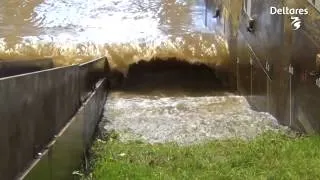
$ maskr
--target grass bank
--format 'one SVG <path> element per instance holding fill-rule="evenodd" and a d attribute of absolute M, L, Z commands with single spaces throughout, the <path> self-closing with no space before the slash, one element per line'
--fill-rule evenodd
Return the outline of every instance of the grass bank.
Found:
<path fill-rule="evenodd" d="M 136 141 L 125 143 L 118 141 L 116 136 L 114 135 L 105 141 L 99 140 L 93 145 L 92 173 L 83 179 L 91 179 L 99 180 L 110 179 L 144 179 L 148 180 L 153 179 L 236 179 L 320 179 L 320 137 L 315 136 L 309 137 L 297 137 L 293 138 L 283 134 L 275 133 L 266 133 L 251 141 L 237 140 L 239 139 L 228 140 L 212 141 L 201 144 L 188 146 L 179 146 L 175 144 L 156 144 L 152 145 Z"/>

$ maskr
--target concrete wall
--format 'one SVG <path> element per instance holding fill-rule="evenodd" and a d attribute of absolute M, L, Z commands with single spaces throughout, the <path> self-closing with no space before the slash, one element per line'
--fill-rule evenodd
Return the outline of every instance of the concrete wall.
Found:
<path fill-rule="evenodd" d="M 0 121 L 1 125 L 0 130 L 0 142 L 2 146 L 0 149 L 0 179 L 12 179 L 27 168 L 30 163 L 37 157 L 39 152 L 44 150 L 48 145 L 76 113 L 82 102 L 92 94 L 96 87 L 97 81 L 105 77 L 109 68 L 105 58 L 101 58 L 85 64 L 46 70 L 4 78 L 0 78 Z M 86 117 L 83 117 L 85 121 L 86 133 L 85 145 L 89 142 L 88 136 L 91 135 L 94 130 L 91 123 L 95 123 L 98 119 L 99 114 L 90 113 L 85 113 Z M 96 106 L 103 107 L 100 100 L 94 100 L 98 102 L 91 102 L 88 111 L 96 110 Z M 18 62 L 19 69 L 23 71 L 27 71 L 30 64 L 23 66 Z M 68 146 L 55 151 L 55 152 L 68 153 Z M 75 130 L 75 133 L 84 133 L 82 129 L 79 131 Z M 87 92 L 89 96 L 83 97 Z M 58 154 L 56 158 L 62 158 Z M 65 140 L 70 142 L 70 139 Z M 57 141 L 58 146 L 60 141 Z"/>
<path fill-rule="evenodd" d="M 315 83 L 320 79 L 320 70 L 316 63 L 316 57 L 319 52 L 320 54 L 320 19 L 319 21 L 320 14 L 308 1 L 290 0 L 285 4 L 290 7 L 294 7 L 309 8 L 309 15 L 301 16 L 303 27 L 299 30 L 292 32 L 290 36 L 287 37 L 291 43 L 290 49 L 292 54 L 290 58 L 291 63 L 294 69 L 293 82 L 292 86 L 293 90 L 294 105 L 293 108 L 293 121 L 297 122 L 297 125 L 301 126 L 308 132 L 320 132 L 320 111 L 318 110 L 320 106 L 320 86 Z M 288 20 L 290 17 L 284 17 Z M 290 21 L 287 21 L 289 27 Z"/>
<path fill-rule="evenodd" d="M 83 102 L 87 99 L 90 94 L 90 93 L 94 91 L 96 82 L 100 79 L 107 76 L 106 72 L 110 71 L 109 70 L 109 65 L 107 60 L 104 56 L 103 58 L 99 58 L 85 63 L 79 65 L 80 69 L 79 75 L 82 80 L 81 82 L 80 80 L 80 87 L 81 99 Z"/>
<path fill-rule="evenodd" d="M 54 65 L 52 59 L 38 59 L 36 60 L 0 60 L 0 78 L 26 73 L 28 73 L 43 70 L 53 68 Z"/>
<path fill-rule="evenodd" d="M 80 167 L 86 150 L 89 146 L 94 133 L 94 131 L 101 117 L 107 96 L 106 87 L 106 80 L 101 80 L 97 85 L 97 89 L 89 97 L 76 114 L 71 120 L 63 129 L 49 147 L 33 164 L 25 173 L 21 178 L 28 180 L 36 180 L 40 179 L 53 180 L 63 180 L 78 179 L 76 175 L 72 175 L 72 172 Z"/>
<path fill-rule="evenodd" d="M 316 66 L 316 56 L 319 52 L 320 34 L 320 13 L 306 0 L 289 0 L 285 1 L 271 0 L 252 0 L 251 15 L 244 11 L 243 4 L 243 0 L 236 1 L 230 0 L 209 0 L 208 7 L 208 16 L 211 16 L 217 7 L 221 9 L 222 13 L 221 17 L 215 20 L 208 18 L 208 27 L 219 32 L 227 38 L 231 54 L 230 58 L 231 66 L 234 70 L 238 89 L 242 94 L 247 96 L 252 106 L 258 110 L 272 113 L 283 124 L 288 125 L 295 129 L 309 133 L 320 132 L 320 111 L 316 111 L 320 104 L 320 92 L 316 82 L 319 77 L 319 67 Z M 301 29 L 294 31 L 291 25 L 291 20 L 289 15 L 270 15 L 270 6 L 282 7 L 285 6 L 297 8 L 309 8 L 309 15 L 301 16 L 303 24 Z M 255 29 L 253 33 L 247 31 L 249 17 L 255 19 Z"/>
<path fill-rule="evenodd" d="M 69 67 L 52 69 L 29 74 L 0 79 L 0 124 L 1 122 L 0 139 L 1 144 L 0 153 L 0 179 L 12 179 L 17 173 L 22 171 L 29 162 L 35 157 L 36 153 L 45 147 L 53 137 L 68 121 L 76 112 L 80 105 L 79 92 L 78 66 L 71 66 Z"/>

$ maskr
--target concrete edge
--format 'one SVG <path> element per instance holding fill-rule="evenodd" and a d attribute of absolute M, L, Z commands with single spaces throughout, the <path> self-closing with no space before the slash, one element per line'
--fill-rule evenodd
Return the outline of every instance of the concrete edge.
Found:
<path fill-rule="evenodd" d="M 24 179 L 28 177 L 32 172 L 40 164 L 44 157 L 48 155 L 50 150 L 55 146 L 58 138 L 64 136 L 66 131 L 72 127 L 78 119 L 78 117 L 83 111 L 90 101 L 92 101 L 93 97 L 97 94 L 97 90 L 101 89 L 99 88 L 104 88 L 105 82 L 106 84 L 106 80 L 105 78 L 97 82 L 95 91 L 92 93 L 90 95 L 87 100 L 83 103 L 76 113 L 70 120 L 61 130 L 47 146 L 43 151 L 39 152 L 39 157 L 33 160 L 25 171 L 19 175 L 17 179 Z M 82 157 L 79 157 L 79 164 L 81 163 Z M 90 148 L 88 147 L 84 147 L 84 150 Z M 103 105 L 105 103 L 104 101 Z M 99 118 L 101 116 L 100 114 Z"/>
<path fill-rule="evenodd" d="M 0 78 L 0 80 L 10 79 L 15 78 L 26 76 L 34 74 L 39 74 L 45 72 L 56 70 L 68 68 L 75 67 L 79 67 L 79 65 L 73 65 L 69 66 L 58 67 L 47 69 L 40 71 L 38 71 L 27 73 L 17 75 L 11 76 Z"/>

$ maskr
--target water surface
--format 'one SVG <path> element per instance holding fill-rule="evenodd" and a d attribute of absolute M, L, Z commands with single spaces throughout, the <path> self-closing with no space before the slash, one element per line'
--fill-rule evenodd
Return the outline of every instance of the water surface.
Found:
<path fill-rule="evenodd" d="M 276 119 L 268 113 L 253 111 L 245 98 L 228 92 L 209 91 L 198 93 L 196 91 L 188 92 L 180 90 L 157 90 L 142 94 L 134 92 L 122 92 L 120 91 L 111 93 L 105 106 L 104 118 L 101 124 L 102 130 L 108 132 L 115 131 L 119 133 L 121 141 L 134 140 L 140 140 L 151 143 L 156 143 L 175 142 L 181 144 L 199 143 L 207 140 L 235 138 L 251 139 L 264 132 L 269 131 L 283 131 L 286 129 L 277 123 Z"/>
<path fill-rule="evenodd" d="M 203 62 L 210 65 L 221 64 L 226 58 L 228 49 L 223 39 L 213 31 L 208 29 L 204 26 L 205 9 L 203 0 L 78 0 L 1 0 L 0 5 L 0 58 L 27 57 L 41 57 L 46 56 L 53 57 L 58 65 L 76 64 L 97 56 L 107 56 L 112 66 L 125 72 L 129 64 L 143 59 L 148 60 L 155 56 L 163 58 L 176 57 L 192 62 Z"/>

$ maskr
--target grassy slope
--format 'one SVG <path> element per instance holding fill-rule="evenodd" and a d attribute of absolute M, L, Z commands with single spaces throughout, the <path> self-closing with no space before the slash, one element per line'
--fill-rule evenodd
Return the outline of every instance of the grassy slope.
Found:
<path fill-rule="evenodd" d="M 105 142 L 97 141 L 93 148 L 94 153 L 92 179 L 151 179 L 255 179 L 320 179 L 320 137 L 309 137 L 291 138 L 284 135 L 272 133 L 268 133 L 258 137 L 254 140 L 247 142 L 240 140 L 235 140 L 213 141 L 202 144 L 182 147 L 174 144 L 158 144 L 154 145 L 137 142 L 121 143 L 117 139 L 112 138 Z"/>

